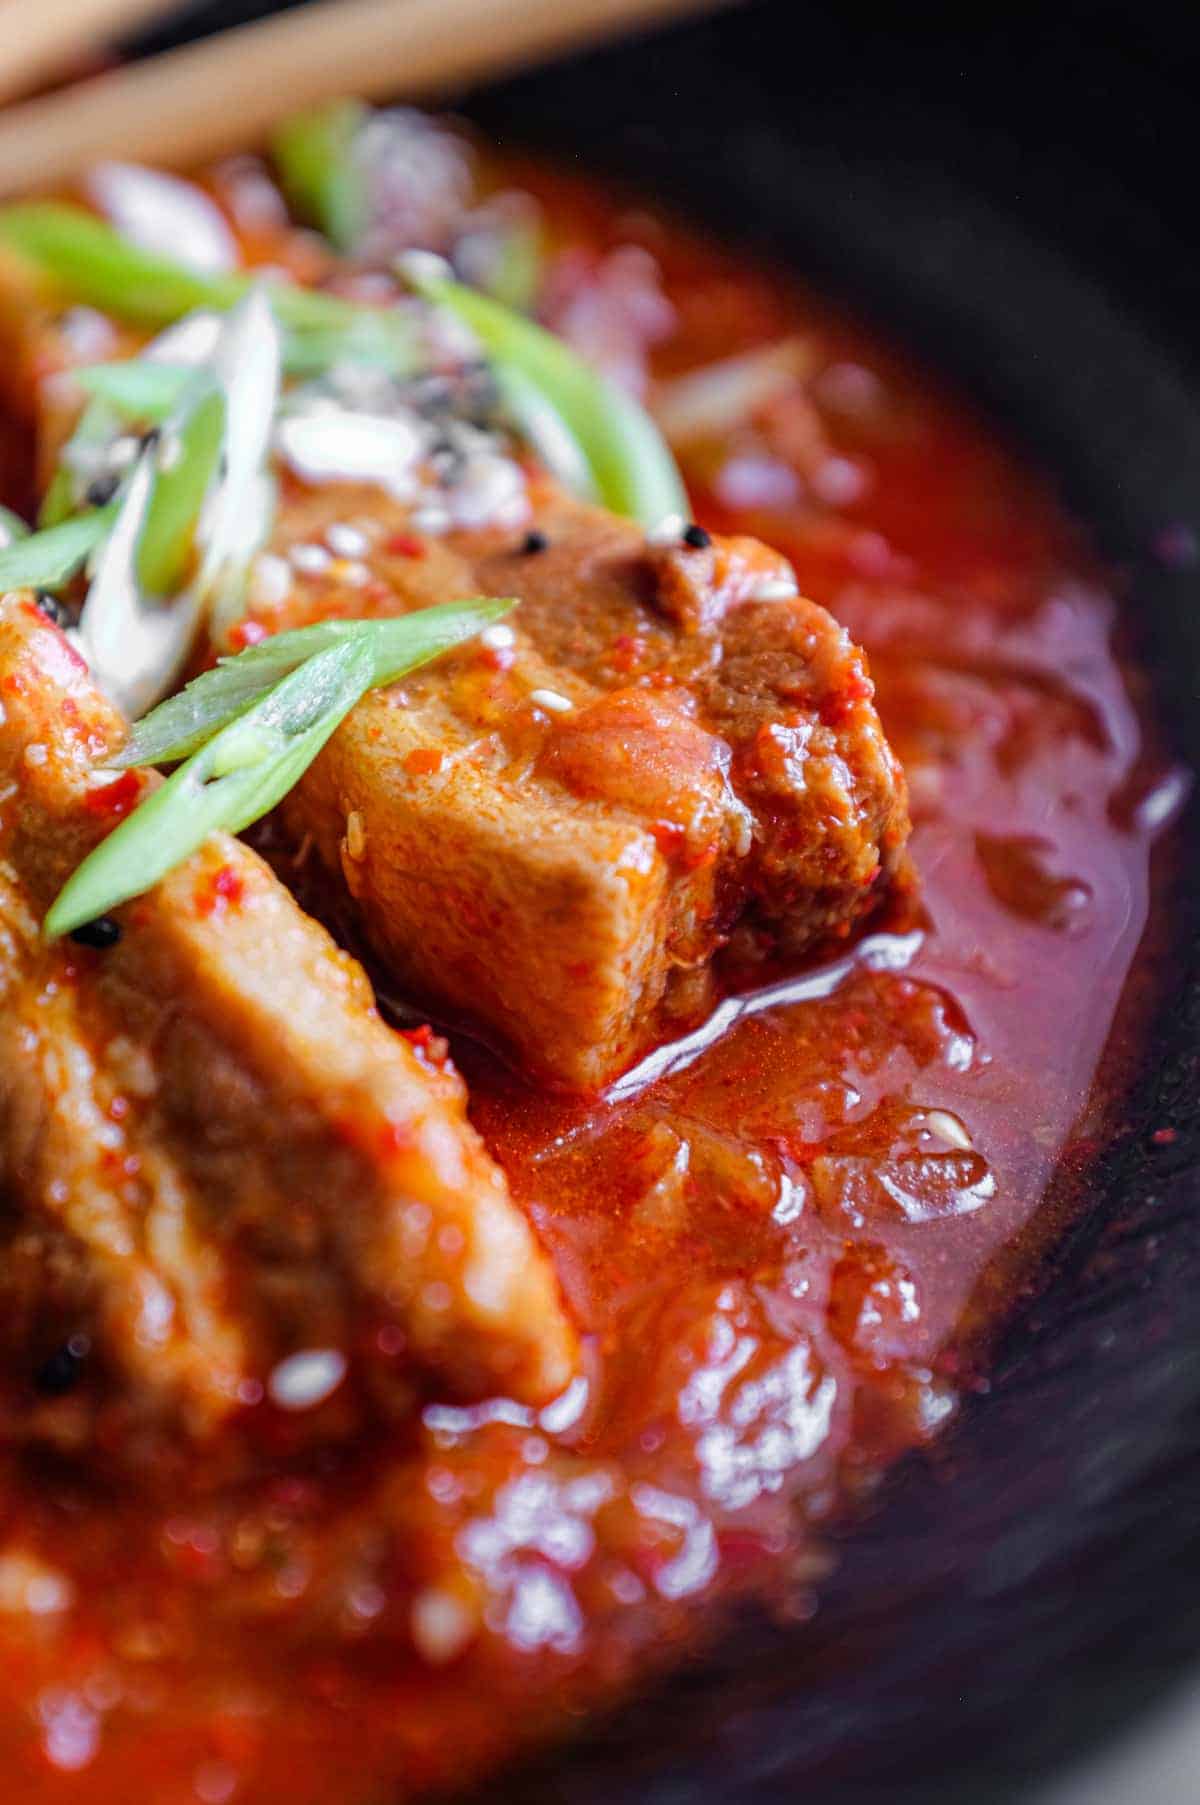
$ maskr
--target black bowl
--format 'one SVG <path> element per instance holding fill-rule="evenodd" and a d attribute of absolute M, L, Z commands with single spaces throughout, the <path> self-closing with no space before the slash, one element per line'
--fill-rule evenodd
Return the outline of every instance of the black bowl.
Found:
<path fill-rule="evenodd" d="M 775 0 L 506 84 L 469 100 L 483 128 L 625 176 L 833 290 L 966 389 L 1044 467 L 1126 581 L 1129 620 L 1168 740 L 1189 764 L 1200 767 L 1200 568 L 1166 568 L 1153 553 L 1165 525 L 1200 524 L 1200 381 L 1189 336 L 1200 309 L 1195 205 L 1171 206 L 1195 160 L 1190 84 L 1200 27 L 1122 4 L 984 7 L 891 11 L 851 2 L 825 12 Z M 1057 1762 L 1114 1731 L 1187 1669 L 1200 1648 L 1200 1346 L 1193 1315 L 1200 1279 L 1200 1140 L 1196 1119 L 1200 1010 L 1196 965 L 1198 829 L 1192 813 L 1168 896 L 1169 930 L 1146 975 L 1159 998 L 1148 1034 L 1118 1029 L 1111 1055 L 1131 1077 L 1107 1149 L 1088 1182 L 1088 1206 L 1047 1287 L 1009 1332 L 989 1395 L 974 1400 L 941 1452 L 896 1471 L 870 1520 L 847 1531 L 817 1621 L 787 1634 L 747 1614 L 717 1653 L 503 1790 L 510 1805 L 747 1805 L 807 1794 L 832 1805 L 882 1797 L 919 1802 L 1023 1797 Z M 224 6 L 191 17 L 205 27 L 262 8 Z"/>

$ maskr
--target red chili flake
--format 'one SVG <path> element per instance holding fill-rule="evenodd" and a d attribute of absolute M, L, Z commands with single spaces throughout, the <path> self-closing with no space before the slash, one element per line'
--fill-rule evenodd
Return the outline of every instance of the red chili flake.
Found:
<path fill-rule="evenodd" d="M 407 754 L 403 762 L 405 771 L 411 776 L 422 776 L 436 773 L 441 768 L 443 761 L 443 753 L 435 748 L 415 748 Z"/>
<path fill-rule="evenodd" d="M 860 672 L 853 675 L 836 691 L 823 701 L 820 708 L 820 719 L 825 726 L 837 726 L 848 718 L 858 703 L 871 700 L 875 694 L 873 682 Z"/>
<path fill-rule="evenodd" d="M 3 678 L 3 689 L 11 694 L 19 696 L 27 693 L 28 687 L 26 680 L 18 673 L 13 673 Z"/>
<path fill-rule="evenodd" d="M 376 1138 L 376 1144 L 380 1153 L 385 1157 L 401 1153 L 411 1148 L 413 1143 L 413 1134 L 410 1126 L 389 1120 L 381 1128 Z"/>
<path fill-rule="evenodd" d="M 403 1037 L 415 1046 L 426 1046 L 433 1037 L 433 1030 L 431 1025 L 427 1023 L 415 1028 L 401 1031 Z"/>
<path fill-rule="evenodd" d="M 227 865 L 222 867 L 210 878 L 205 878 L 197 885 L 194 898 L 197 914 L 204 917 L 229 907 L 236 907 L 243 899 L 245 888 L 244 878 L 232 867 Z"/>
<path fill-rule="evenodd" d="M 84 799 L 84 805 L 88 812 L 96 816 L 120 819 L 129 814 L 139 800 L 142 789 L 142 779 L 136 771 L 130 770 L 123 773 L 111 783 L 88 792 Z"/>
<path fill-rule="evenodd" d="M 60 711 L 64 718 L 74 721 L 79 718 L 79 710 L 77 702 L 73 698 L 68 696 L 60 703 Z"/>
<path fill-rule="evenodd" d="M 615 669 L 627 672 L 637 667 L 646 654 L 646 642 L 639 636 L 631 634 L 621 634 L 613 641 L 611 659 Z"/>
<path fill-rule="evenodd" d="M 664 858 L 686 871 L 693 871 L 715 857 L 715 849 L 709 845 L 694 847 L 689 846 L 687 830 L 678 824 L 667 821 L 658 821 L 650 824 L 649 830 Z"/>
<path fill-rule="evenodd" d="M 1170 1145 L 1178 1139 L 1177 1129 L 1165 1126 L 1155 1130 L 1150 1137 L 1153 1144 L 1158 1145 Z"/>
<path fill-rule="evenodd" d="M 231 645 L 239 649 L 243 649 L 260 643 L 268 637 L 268 629 L 261 623 L 250 618 L 237 624 L 231 629 L 229 637 Z"/>
<path fill-rule="evenodd" d="M 415 535 L 404 532 L 397 532 L 389 537 L 384 543 L 384 550 L 393 555 L 415 559 L 425 558 L 428 548 L 425 542 Z"/>

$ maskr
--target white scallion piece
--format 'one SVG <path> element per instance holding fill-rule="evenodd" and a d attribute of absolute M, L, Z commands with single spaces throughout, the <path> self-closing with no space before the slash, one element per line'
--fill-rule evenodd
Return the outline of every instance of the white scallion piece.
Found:
<path fill-rule="evenodd" d="M 111 532 L 103 543 L 78 628 L 78 645 L 100 687 L 130 716 L 142 713 L 166 692 L 184 664 L 198 625 L 199 601 L 193 594 L 167 604 L 147 600 L 140 591 L 136 563 L 138 545 L 154 482 L 153 459 L 143 455 L 133 474 Z"/>
<path fill-rule="evenodd" d="M 211 607 L 214 632 L 220 634 L 240 610 L 251 558 L 267 537 L 273 513 L 274 488 L 265 477 L 281 383 L 282 350 L 279 329 L 264 291 L 256 287 L 224 320 L 210 362 L 226 401 L 225 466 L 198 534 L 203 557 L 196 585 L 202 602 Z"/>
<path fill-rule="evenodd" d="M 202 189 L 178 177 L 139 165 L 107 160 L 93 167 L 85 184 L 89 196 L 125 239 L 145 250 L 157 253 L 165 249 L 180 263 L 206 274 L 223 274 L 240 267 L 236 240 L 220 209 Z"/>

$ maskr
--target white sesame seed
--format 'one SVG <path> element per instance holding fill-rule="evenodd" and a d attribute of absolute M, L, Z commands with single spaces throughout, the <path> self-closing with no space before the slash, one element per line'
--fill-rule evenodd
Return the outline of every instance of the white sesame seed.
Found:
<path fill-rule="evenodd" d="M 964 1124 L 954 1113 L 941 1109 L 931 1109 L 926 1116 L 926 1125 L 929 1130 L 950 1145 L 965 1151 L 972 1151 L 974 1144 Z"/>
<path fill-rule="evenodd" d="M 271 1399 L 279 1408 L 291 1411 L 301 1411 L 311 1408 L 324 1401 L 336 1391 L 346 1375 L 347 1363 L 344 1355 L 334 1349 L 310 1349 L 288 1356 L 273 1369 L 268 1380 L 268 1389 Z"/>
<path fill-rule="evenodd" d="M 430 1586 L 418 1593 L 413 1602 L 411 1613 L 411 1632 L 417 1651 L 428 1664 L 443 1665 L 463 1651 L 473 1638 L 476 1630 L 475 1620 L 464 1604 L 449 1591 Z"/>
<path fill-rule="evenodd" d="M 346 823 L 346 850 L 351 859 L 359 861 L 363 858 L 366 848 L 366 831 L 361 813 L 355 810 L 349 813 Z"/>
<path fill-rule="evenodd" d="M 125 468 L 134 461 L 140 449 L 140 440 L 132 435 L 121 435 L 109 446 L 105 460 L 111 470 L 117 470 Z M 159 455 L 160 468 L 168 467 L 163 463 L 163 455 L 172 441 L 164 440 Z M 173 441 L 177 448 L 179 441 Z"/>
<path fill-rule="evenodd" d="M 762 602 L 780 601 L 794 599 L 799 593 L 794 579 L 784 577 L 762 579 L 752 590 L 749 599 Z"/>
<path fill-rule="evenodd" d="M 354 559 L 363 557 L 369 551 L 369 542 L 366 534 L 354 526 L 344 523 L 334 523 L 326 530 L 325 539 L 330 549 L 341 558 Z"/>
<path fill-rule="evenodd" d="M 547 688 L 536 688 L 530 692 L 530 701 L 536 706 L 554 713 L 563 713 L 570 712 L 574 706 L 572 701 L 558 692 Z"/>
<path fill-rule="evenodd" d="M 333 561 L 329 551 L 321 545 L 309 543 L 301 543 L 291 548 L 289 555 L 290 562 L 295 569 L 305 574 L 318 574 L 327 570 Z"/>
<path fill-rule="evenodd" d="M 490 650 L 502 650 L 512 647 L 515 642 L 515 633 L 512 627 L 500 621 L 487 627 L 479 634 L 479 643 Z"/>
<path fill-rule="evenodd" d="M 434 504 L 415 509 L 411 517 L 411 525 L 416 532 L 432 536 L 443 534 L 448 531 L 452 523 L 450 512 L 445 508 Z"/>
<path fill-rule="evenodd" d="M 681 514 L 673 513 L 665 516 L 655 525 L 647 530 L 645 537 L 648 545 L 659 547 L 668 546 L 681 541 L 687 524 Z"/>
<path fill-rule="evenodd" d="M 441 281 L 452 277 L 453 271 L 445 258 L 426 250 L 411 250 L 399 258 L 397 265 L 401 274 L 415 285 L 432 280 Z"/>
<path fill-rule="evenodd" d="M 351 587 L 364 587 L 371 579 L 372 573 L 367 565 L 360 560 L 354 559 L 339 559 L 332 568 L 331 574 L 343 585 Z"/>
<path fill-rule="evenodd" d="M 253 569 L 252 587 L 255 599 L 258 603 L 268 606 L 277 605 L 283 601 L 291 590 L 292 580 L 291 572 L 286 561 L 273 553 L 263 553 L 256 560 Z"/>
<path fill-rule="evenodd" d="M 37 742 L 27 745 L 24 754 L 24 763 L 30 767 L 38 767 L 43 766 L 47 763 L 49 754 L 46 745 L 42 743 Z"/>

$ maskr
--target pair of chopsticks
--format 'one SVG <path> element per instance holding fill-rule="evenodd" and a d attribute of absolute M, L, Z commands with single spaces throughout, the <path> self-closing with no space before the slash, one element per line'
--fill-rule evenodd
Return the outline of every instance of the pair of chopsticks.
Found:
<path fill-rule="evenodd" d="M 647 29 L 688 13 L 710 10 L 731 0 L 319 0 L 314 4 L 222 33 L 0 112 L 0 196 L 63 184 L 101 157 L 122 157 L 178 166 L 251 145 L 284 115 L 333 95 L 348 93 L 368 98 L 422 99 L 442 95 L 620 33 Z M 55 22 L 51 31 L 30 0 L 0 0 L 0 97 L 20 79 L 50 73 L 52 49 L 61 60 L 64 30 L 73 24 L 93 48 L 107 30 L 121 30 L 163 9 L 161 0 L 71 0 L 70 8 L 40 0 L 41 11 Z M 6 37 L 5 22 L 20 10 L 20 26 Z"/>

